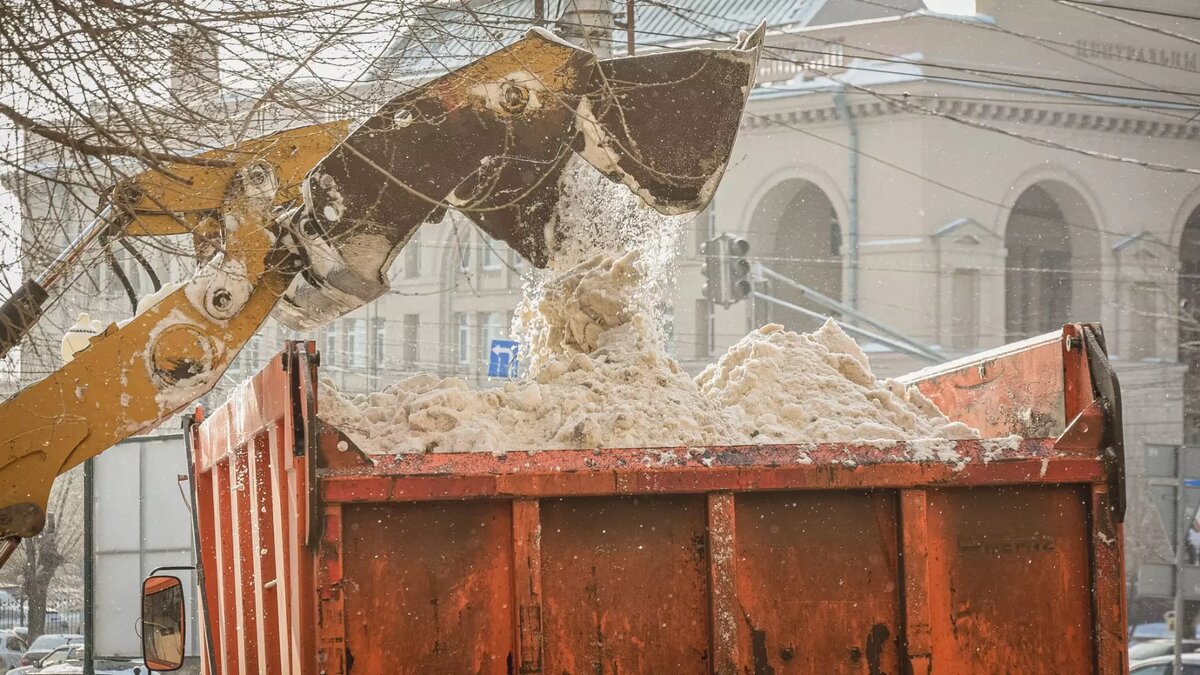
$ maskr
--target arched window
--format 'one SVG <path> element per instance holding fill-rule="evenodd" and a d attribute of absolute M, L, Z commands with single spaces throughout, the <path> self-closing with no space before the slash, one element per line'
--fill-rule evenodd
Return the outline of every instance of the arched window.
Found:
<path fill-rule="evenodd" d="M 751 243 L 751 256 L 772 270 L 836 300 L 842 300 L 843 272 L 840 224 L 832 201 L 815 183 L 792 178 L 771 189 L 756 206 L 747 238 Z M 820 321 L 804 314 L 775 305 L 767 305 L 760 314 L 793 330 L 812 330 L 819 326 Z M 829 314 L 827 309 L 809 299 L 799 290 L 779 281 L 769 281 L 767 289 L 770 294 L 787 302 L 824 314 Z"/>
<path fill-rule="evenodd" d="M 1006 340 L 1011 341 L 1059 329 L 1067 322 L 1099 320 L 1095 313 L 1099 305 L 1099 242 L 1091 215 L 1078 192 L 1064 183 L 1056 181 L 1042 181 L 1027 188 L 1016 200 L 1009 215 L 1005 233 L 1006 257 Z"/>
<path fill-rule="evenodd" d="M 1184 377 L 1184 441 L 1190 445 L 1200 441 L 1200 206 L 1190 214 L 1185 224 L 1179 248 L 1180 262 L 1178 276 L 1178 340 L 1179 362 L 1188 367 Z"/>

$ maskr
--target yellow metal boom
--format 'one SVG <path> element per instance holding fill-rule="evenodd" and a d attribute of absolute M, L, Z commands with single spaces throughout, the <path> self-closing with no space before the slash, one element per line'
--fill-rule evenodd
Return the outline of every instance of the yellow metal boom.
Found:
<path fill-rule="evenodd" d="M 569 158 L 576 155 L 632 189 L 651 206 L 668 213 L 696 212 L 707 204 L 728 160 L 757 63 L 762 28 L 730 49 L 696 49 L 598 61 L 593 55 L 535 29 L 516 43 L 393 99 L 355 129 L 345 120 L 289 130 L 203 155 L 215 166 L 179 165 L 145 173 L 113 189 L 103 215 L 44 273 L 0 307 L 0 356 L 29 329 L 50 289 L 92 244 L 112 237 L 192 234 L 205 257 L 190 280 L 164 289 L 158 300 L 122 325 L 109 325 L 59 370 L 0 404 L 0 538 L 11 542 L 40 532 L 54 478 L 127 437 L 152 428 L 208 391 L 271 312 L 294 328 L 318 325 L 356 308 L 387 290 L 386 269 L 416 228 L 452 206 L 535 264 L 543 265 L 556 239 L 553 228 L 559 181 Z"/>

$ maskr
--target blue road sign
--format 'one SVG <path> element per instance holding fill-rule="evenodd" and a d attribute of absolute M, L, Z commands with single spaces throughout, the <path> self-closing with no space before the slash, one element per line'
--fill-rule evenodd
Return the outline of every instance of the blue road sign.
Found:
<path fill-rule="evenodd" d="M 515 377 L 518 369 L 518 354 L 519 344 L 515 341 L 509 340 L 493 339 L 489 348 L 488 377 L 509 378 Z"/>
<path fill-rule="evenodd" d="M 1185 487 L 1200 487 L 1200 479 L 1185 479 L 1184 482 Z"/>

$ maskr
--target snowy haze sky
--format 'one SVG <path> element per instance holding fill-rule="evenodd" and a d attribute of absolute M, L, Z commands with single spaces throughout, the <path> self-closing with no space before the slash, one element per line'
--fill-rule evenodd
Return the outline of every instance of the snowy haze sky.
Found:
<path fill-rule="evenodd" d="M 17 214 L 16 201 L 10 193 L 0 187 L 0 263 L 12 261 L 16 253 L 12 248 L 14 234 L 19 231 L 19 218 Z M 973 14 L 975 10 L 975 0 L 925 0 L 925 4 L 931 11 L 954 14 Z M 4 278 L 3 265 L 0 264 L 0 297 L 6 296 L 15 280 L 10 278 Z"/>

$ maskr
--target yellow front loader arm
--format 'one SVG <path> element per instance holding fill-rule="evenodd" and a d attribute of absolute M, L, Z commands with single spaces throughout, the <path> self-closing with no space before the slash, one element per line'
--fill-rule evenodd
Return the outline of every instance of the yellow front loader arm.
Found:
<path fill-rule="evenodd" d="M 111 237 L 192 234 L 207 257 L 190 281 L 165 289 L 157 301 L 123 325 L 111 325 L 59 370 L 0 405 L 0 538 L 11 543 L 40 532 L 54 478 L 123 439 L 154 426 L 210 390 L 239 351 L 271 312 L 294 327 L 316 326 L 352 310 L 387 291 L 387 267 L 417 227 L 454 207 L 537 266 L 543 266 L 557 240 L 555 211 L 568 159 L 577 155 L 663 213 L 697 212 L 707 204 L 728 160 L 756 68 L 763 27 L 728 49 L 692 49 L 604 60 L 535 29 L 518 42 L 394 98 L 350 132 L 349 122 L 315 125 L 276 134 L 205 155 L 213 166 L 171 166 L 164 173 L 149 172 L 115 188 L 103 213 L 41 276 L 29 281 L 0 306 L 0 356 L 27 333 L 53 286 L 91 243 Z M 0 548 L 1 566 L 12 546 Z"/>
<path fill-rule="evenodd" d="M 173 178 L 151 171 L 120 187 L 127 203 L 119 205 L 130 218 L 124 234 L 146 236 L 191 232 L 207 237 L 218 236 L 218 252 L 188 281 L 179 285 L 124 325 L 111 325 L 63 367 L 0 405 L 0 538 L 30 537 L 42 529 L 51 486 L 55 477 L 131 435 L 154 426 L 211 389 L 243 345 L 255 334 L 299 269 L 297 256 L 277 244 L 271 215 L 275 209 L 296 199 L 301 179 L 346 135 L 348 123 L 340 122 L 292 130 L 207 155 L 231 161 L 232 167 L 172 167 Z"/>

